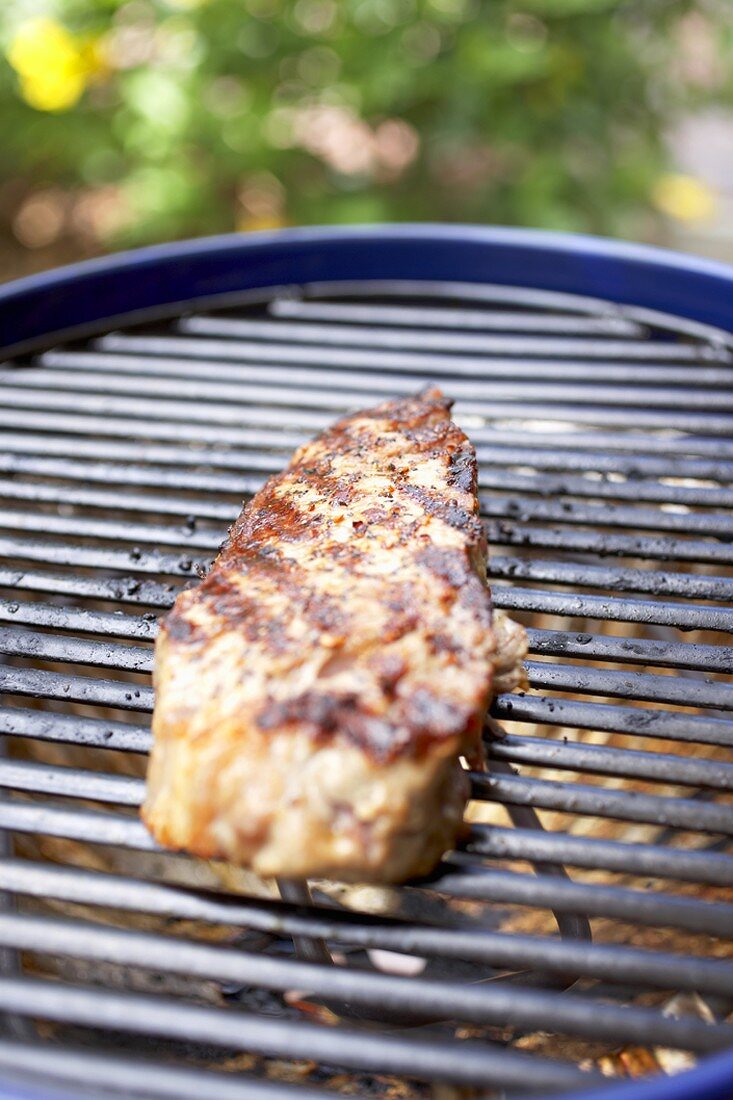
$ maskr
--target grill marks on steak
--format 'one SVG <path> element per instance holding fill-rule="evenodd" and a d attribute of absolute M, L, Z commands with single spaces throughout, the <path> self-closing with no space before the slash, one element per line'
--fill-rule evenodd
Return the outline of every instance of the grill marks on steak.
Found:
<path fill-rule="evenodd" d="M 206 619 L 193 626 L 189 612 L 191 598 L 179 601 L 163 626 L 171 638 L 192 646 L 207 646 L 213 631 L 237 628 L 248 641 L 275 655 L 297 654 L 305 641 L 324 647 L 348 645 L 350 630 L 359 631 L 358 601 L 370 597 L 373 582 L 382 588 L 384 616 L 373 644 L 391 643 L 421 627 L 421 610 L 427 602 L 437 602 L 444 616 L 456 600 L 467 607 L 488 638 L 491 627 L 491 608 L 485 584 L 474 568 L 462 542 L 484 555 L 484 532 L 476 513 L 476 461 L 463 436 L 447 415 L 451 404 L 434 390 L 427 395 L 345 419 L 301 450 L 285 474 L 272 477 L 236 522 L 214 568 L 195 594 L 195 602 L 206 609 Z M 338 730 L 381 760 L 406 751 L 419 752 L 428 740 L 469 732 L 475 703 L 448 702 L 425 685 L 393 707 L 387 721 L 374 714 L 357 691 L 310 690 L 284 699 L 268 698 L 254 720 L 262 730 L 300 721 L 321 741 Z M 469 656 L 460 633 L 426 632 L 427 645 L 457 664 Z M 446 468 L 443 486 L 428 488 L 413 482 L 416 463 L 426 458 Z M 461 544 L 440 548 L 425 529 L 427 516 L 436 518 L 462 534 Z M 374 545 L 389 554 L 395 577 L 386 576 L 375 560 Z M 267 593 L 274 587 L 287 604 L 286 614 L 275 616 Z M 331 595 L 323 578 L 337 570 L 340 589 Z M 364 477 L 378 479 L 372 495 L 365 496 Z M 354 586 L 357 602 L 350 607 L 349 588 Z M 408 499 L 417 504 L 410 514 L 405 511 Z M 287 630 L 288 616 L 297 624 L 297 630 Z M 462 445 L 450 450 L 457 436 Z M 335 527 L 337 540 L 328 536 Z"/>
<path fill-rule="evenodd" d="M 490 597 L 485 581 L 487 543 L 478 515 L 476 457 L 466 437 L 449 418 L 450 402 L 433 388 L 413 398 L 388 403 L 343 419 L 297 452 L 285 472 L 269 480 L 239 516 L 207 579 L 196 589 L 182 593 L 162 626 L 156 657 L 155 741 L 144 817 L 161 842 L 234 859 L 267 873 L 339 874 L 343 877 L 394 879 L 429 868 L 455 837 L 467 791 L 458 756 L 474 754 L 491 690 L 495 648 Z M 278 832 L 284 820 L 303 833 L 288 856 Z M 236 794 L 241 781 L 264 790 L 260 809 Z M 193 776 L 210 787 L 203 795 L 187 791 Z M 303 775 L 286 775 L 283 770 L 294 758 L 301 762 Z M 345 828 L 344 799 L 351 806 L 352 830 Z M 244 803 L 258 822 L 241 818 Z"/>

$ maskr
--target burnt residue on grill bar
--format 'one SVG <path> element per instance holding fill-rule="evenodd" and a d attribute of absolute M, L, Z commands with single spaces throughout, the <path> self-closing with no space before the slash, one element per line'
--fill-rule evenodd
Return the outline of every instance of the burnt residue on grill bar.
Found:
<path fill-rule="evenodd" d="M 595 301 L 507 287 L 393 283 L 293 288 L 245 308 L 195 315 L 56 348 L 3 368 L 0 416 L 0 728 L 10 752 L 0 759 L 0 825 L 14 846 L 0 858 L 0 887 L 19 909 L 0 911 L 0 956 L 20 968 L 0 979 L 0 1014 L 26 1023 L 24 1034 L 0 1037 L 0 1073 L 26 1073 L 104 1094 L 111 1078 L 147 1095 L 308 1098 L 336 1091 L 409 1100 L 448 1088 L 529 1094 L 591 1087 L 600 1076 L 675 1071 L 732 1044 L 733 804 L 732 646 L 733 537 L 733 367 L 725 334 Z M 494 601 L 530 627 L 529 693 L 500 696 L 486 738 L 490 775 L 474 774 L 467 840 L 427 881 L 389 890 L 320 883 L 282 895 L 243 872 L 162 854 L 137 819 L 152 703 L 149 678 L 158 614 L 205 570 L 241 505 L 304 439 L 346 410 L 438 380 L 456 401 L 456 415 L 478 449 L 483 520 L 491 543 Z"/>

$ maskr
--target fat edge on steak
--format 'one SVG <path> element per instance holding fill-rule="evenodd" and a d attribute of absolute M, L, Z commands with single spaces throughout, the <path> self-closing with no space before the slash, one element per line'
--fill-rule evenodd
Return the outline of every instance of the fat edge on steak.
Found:
<path fill-rule="evenodd" d="M 246 866 L 262 876 L 337 878 L 346 881 L 396 882 L 429 872 L 458 836 L 470 788 L 459 758 L 478 759 L 482 724 L 493 690 L 517 684 L 526 647 L 523 629 L 493 611 L 486 581 L 487 545 L 478 513 L 476 456 L 467 437 L 450 419 L 451 403 L 435 388 L 346 417 L 298 450 L 284 473 L 270 478 L 242 512 L 204 582 L 181 593 L 161 626 L 155 653 L 154 741 L 142 818 L 161 845 Z"/>

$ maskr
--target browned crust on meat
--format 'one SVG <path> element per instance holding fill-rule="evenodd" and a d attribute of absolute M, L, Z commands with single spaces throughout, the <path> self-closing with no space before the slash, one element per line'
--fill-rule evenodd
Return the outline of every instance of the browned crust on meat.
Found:
<path fill-rule="evenodd" d="M 309 626 L 314 645 L 323 634 L 344 638 L 360 625 L 351 616 L 347 591 L 330 596 L 319 583 L 318 570 L 339 569 L 347 577 L 369 576 L 370 541 L 387 539 L 408 553 L 410 572 L 395 579 L 382 594 L 387 612 L 381 637 L 386 644 L 419 627 L 426 588 L 445 604 L 456 600 L 470 608 L 472 617 L 488 638 L 491 628 L 491 603 L 484 579 L 486 551 L 485 533 L 477 514 L 477 468 L 474 448 L 448 415 L 452 403 L 435 388 L 415 398 L 397 401 L 344 418 L 297 452 L 285 472 L 270 478 L 241 513 L 208 576 L 195 592 L 182 594 L 160 628 L 179 646 L 194 650 L 208 645 L 216 631 L 236 629 L 262 652 L 281 657 L 302 647 L 302 637 L 289 633 L 285 616 L 274 615 L 262 592 L 274 583 L 290 610 Z M 302 722 L 320 742 L 339 733 L 379 760 L 391 759 L 400 754 L 421 752 L 431 740 L 478 732 L 476 698 L 458 706 L 423 686 L 393 706 L 388 720 L 375 716 L 356 692 L 336 696 L 316 690 L 265 702 L 254 720 L 262 730 Z M 460 632 L 441 631 L 430 638 L 434 651 L 449 654 L 452 665 L 475 659 Z M 444 468 L 444 485 L 430 488 L 410 483 L 415 463 L 429 459 Z M 456 546 L 434 546 L 425 529 L 425 517 L 435 518 L 462 535 Z M 363 504 L 364 467 L 369 464 L 381 467 L 388 476 L 378 493 L 350 519 L 356 507 Z M 345 523 L 351 527 L 349 541 L 334 541 L 329 537 L 334 527 Z M 486 659 L 482 701 L 490 690 L 491 663 Z M 405 517 L 403 503 L 407 499 L 417 503 L 413 515 Z M 382 438 L 393 432 L 393 445 L 381 445 L 374 426 Z M 302 548 L 308 548 L 307 568 L 302 564 Z M 191 615 L 193 607 L 206 613 Z"/>
<path fill-rule="evenodd" d="M 298 450 L 286 470 L 266 483 L 240 515 L 210 573 L 197 589 L 183 592 L 162 624 L 156 648 L 154 738 L 143 817 L 160 843 L 210 858 L 225 858 L 248 866 L 263 875 L 330 876 L 353 880 L 398 881 L 429 870 L 455 840 L 469 789 L 459 756 L 475 757 L 491 691 L 496 642 L 486 575 L 486 541 L 478 514 L 476 458 L 465 434 L 449 419 L 450 404 L 436 388 L 412 398 L 388 403 L 344 419 Z M 519 654 L 522 639 L 513 634 L 511 649 Z"/>

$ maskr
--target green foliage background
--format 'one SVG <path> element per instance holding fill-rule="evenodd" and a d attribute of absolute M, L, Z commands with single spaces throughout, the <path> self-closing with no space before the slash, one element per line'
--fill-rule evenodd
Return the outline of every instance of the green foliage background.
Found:
<path fill-rule="evenodd" d="M 10 239 L 27 198 L 42 193 L 52 225 L 45 237 L 76 235 L 90 251 L 176 237 L 282 224 L 421 219 L 505 223 L 647 237 L 655 234 L 654 188 L 665 169 L 664 134 L 677 115 L 699 101 L 729 97 L 733 4 L 724 0 L 346 0 L 4 0 L 0 12 L 0 132 L 0 230 Z M 80 97 L 62 108 L 40 109 L 24 100 L 22 80 L 10 59 L 19 34 L 38 16 L 54 21 L 88 57 Z M 708 53 L 696 67 L 686 55 L 696 34 Z M 343 145 L 353 144 L 351 163 L 344 163 Z M 55 62 L 40 50 L 38 68 Z"/>

